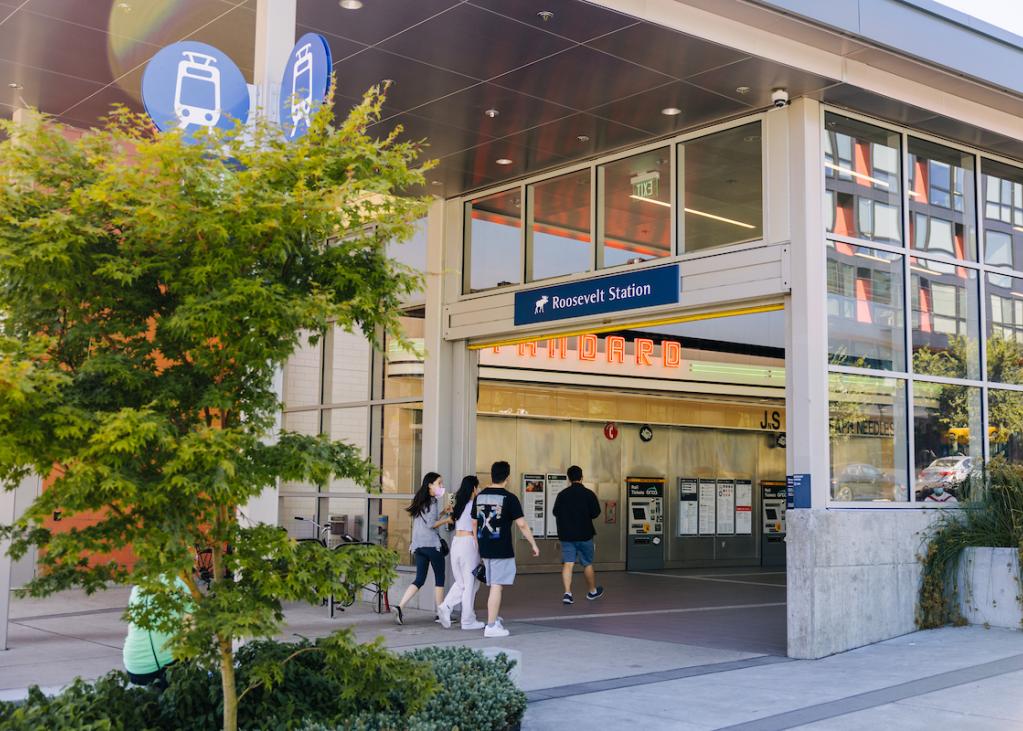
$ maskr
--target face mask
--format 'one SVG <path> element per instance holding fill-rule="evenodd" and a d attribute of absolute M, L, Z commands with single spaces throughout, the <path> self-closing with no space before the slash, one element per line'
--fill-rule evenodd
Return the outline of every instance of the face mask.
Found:
<path fill-rule="evenodd" d="M 939 496 L 943 494 L 944 492 L 944 488 L 942 487 L 935 487 L 933 490 L 933 494 Z"/>
<path fill-rule="evenodd" d="M 446 489 L 442 486 L 434 488 L 431 488 L 431 492 L 433 496 L 439 498 L 444 495 Z"/>

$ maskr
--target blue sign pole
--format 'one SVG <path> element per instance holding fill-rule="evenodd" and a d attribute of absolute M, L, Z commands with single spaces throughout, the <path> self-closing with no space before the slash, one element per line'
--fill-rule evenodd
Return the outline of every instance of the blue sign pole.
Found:
<path fill-rule="evenodd" d="M 588 315 L 601 314 L 654 306 L 679 303 L 681 288 L 679 265 L 671 265 L 637 270 L 621 274 L 550 286 L 516 293 L 514 305 L 514 325 L 534 324 Z"/>
<path fill-rule="evenodd" d="M 246 123 L 249 113 L 249 92 L 244 77 L 234 62 L 220 50 L 206 44 L 192 41 L 186 41 L 167 46 L 156 53 L 146 66 L 142 81 L 142 98 L 146 111 L 161 132 L 180 128 L 189 142 L 196 142 L 195 134 L 201 129 L 219 128 L 225 130 L 232 129 L 237 122 Z"/>
<path fill-rule="evenodd" d="M 329 90 L 332 60 L 329 44 L 323 36 L 313 33 L 307 33 L 299 39 L 292 50 L 282 79 L 279 106 L 279 120 L 288 140 L 296 139 L 307 133 L 312 116 L 325 99 Z"/>

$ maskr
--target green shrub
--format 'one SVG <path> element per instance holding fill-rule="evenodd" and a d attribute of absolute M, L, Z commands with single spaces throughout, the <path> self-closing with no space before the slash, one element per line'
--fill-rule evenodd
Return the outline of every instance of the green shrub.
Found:
<path fill-rule="evenodd" d="M 378 641 L 360 646 L 348 630 L 313 642 L 304 639 L 293 643 L 258 641 L 244 646 L 236 653 L 238 688 L 249 689 L 239 707 L 239 728 L 248 730 L 361 731 L 501 731 L 521 722 L 526 700 L 507 675 L 515 663 L 503 655 L 493 660 L 467 648 L 426 648 L 403 654 L 389 653 Z M 129 685 L 126 675 L 116 670 L 92 684 L 77 679 L 64 693 L 50 699 L 34 687 L 23 705 L 0 704 L 0 729 L 7 731 L 55 731 L 69 729 L 85 731 L 213 731 L 221 725 L 221 693 L 219 673 L 193 662 L 175 664 L 167 671 L 168 688 L 163 692 Z"/>
<path fill-rule="evenodd" d="M 962 510 L 942 512 L 929 539 L 925 554 L 921 557 L 923 575 L 916 621 L 920 628 L 934 628 L 950 623 L 959 624 L 965 622 L 959 612 L 959 590 L 957 576 L 963 549 L 973 547 L 1015 548 L 1019 551 L 1023 567 L 1023 466 L 1008 464 L 1001 460 L 996 460 L 971 475 L 968 485 L 960 493 Z"/>

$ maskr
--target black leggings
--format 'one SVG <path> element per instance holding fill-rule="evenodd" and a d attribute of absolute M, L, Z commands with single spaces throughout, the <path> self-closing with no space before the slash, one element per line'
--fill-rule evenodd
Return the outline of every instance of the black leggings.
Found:
<path fill-rule="evenodd" d="M 439 549 L 430 547 L 420 547 L 413 552 L 416 568 L 416 576 L 413 583 L 417 588 L 421 588 L 425 583 L 428 569 L 432 565 L 436 586 L 443 588 L 445 584 L 445 561 Z"/>

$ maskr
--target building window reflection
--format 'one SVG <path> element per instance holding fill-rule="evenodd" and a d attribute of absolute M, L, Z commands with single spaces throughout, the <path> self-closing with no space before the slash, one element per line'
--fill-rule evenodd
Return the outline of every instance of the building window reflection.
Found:
<path fill-rule="evenodd" d="M 976 260 L 976 233 L 974 192 L 974 159 L 972 155 L 914 138 L 909 139 L 909 163 L 907 188 L 909 199 L 910 223 L 910 246 L 915 249 L 941 254 L 960 259 Z"/>
<path fill-rule="evenodd" d="M 599 250 L 600 266 L 604 268 L 670 256 L 673 204 L 670 148 L 664 147 L 598 166 L 598 182 L 600 246 Z"/>
<path fill-rule="evenodd" d="M 827 242 L 829 360 L 832 364 L 889 370 L 903 370 L 905 366 L 904 350 L 903 256 L 841 242 Z"/>
<path fill-rule="evenodd" d="M 466 204 L 466 218 L 465 257 L 468 265 L 465 269 L 464 291 L 468 293 L 521 283 L 521 250 L 522 212 L 521 189 L 515 188 L 511 190 L 473 200 Z"/>
<path fill-rule="evenodd" d="M 591 234 L 591 176 L 589 168 L 530 185 L 527 189 L 527 207 L 529 218 L 527 249 L 527 281 L 531 281 L 588 271 L 593 267 L 593 254 Z"/>
<path fill-rule="evenodd" d="M 996 382 L 1023 385 L 1023 279 L 990 272 L 986 275 L 986 288 L 988 301 L 986 331 L 987 339 L 986 343 L 987 379 Z"/>
<path fill-rule="evenodd" d="M 984 260 L 987 264 L 1015 269 L 1023 267 L 1020 249 L 1020 235 L 1023 231 L 1023 170 L 984 158 L 982 182 L 983 186 L 985 244 Z"/>
<path fill-rule="evenodd" d="M 901 243 L 900 143 L 898 134 L 863 122 L 828 113 L 825 118 L 824 153 L 824 173 L 830 211 L 828 217 L 828 232 L 838 235 L 895 244 Z"/>

